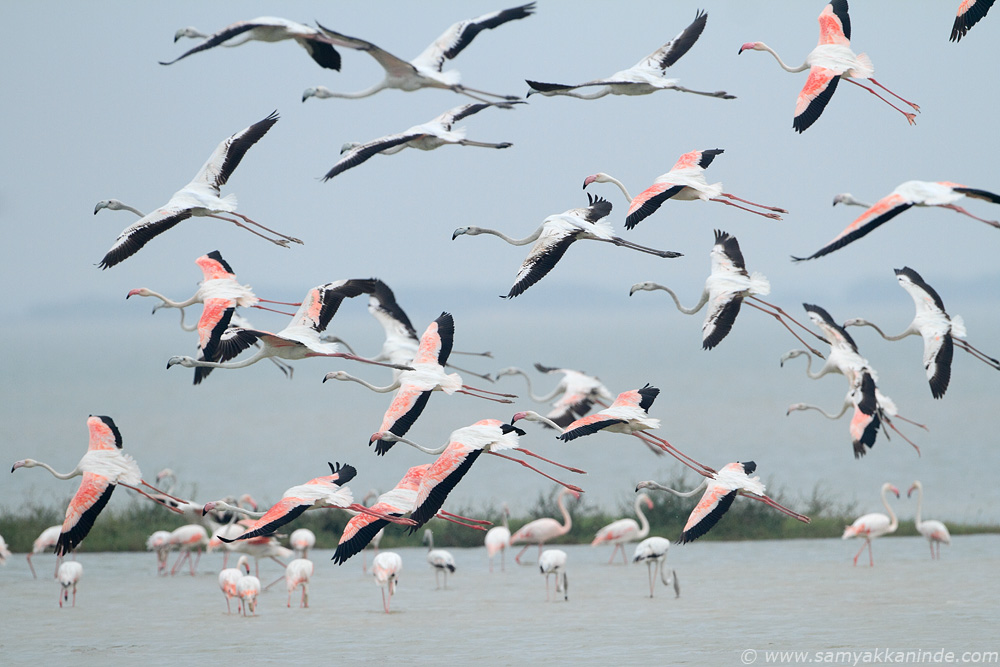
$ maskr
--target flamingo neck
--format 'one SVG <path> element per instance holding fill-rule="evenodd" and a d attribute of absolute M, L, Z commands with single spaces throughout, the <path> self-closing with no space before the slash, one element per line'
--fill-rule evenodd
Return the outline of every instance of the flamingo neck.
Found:
<path fill-rule="evenodd" d="M 650 528 L 649 523 L 641 508 L 642 501 L 646 496 L 637 496 L 635 503 L 635 511 L 640 522 L 640 530 L 635 539 L 639 540 L 644 538 L 648 535 Z"/>
<path fill-rule="evenodd" d="M 894 532 L 898 526 L 898 519 L 888 501 L 886 495 L 887 489 L 883 489 L 881 496 L 884 505 L 890 518 L 890 523 L 887 532 Z"/>
<path fill-rule="evenodd" d="M 82 475 L 82 471 L 78 466 L 68 473 L 60 473 L 44 462 L 36 461 L 32 467 L 41 467 L 47 470 L 55 477 L 62 480 L 67 480 L 77 476 Z"/>
<path fill-rule="evenodd" d="M 337 93 L 324 88 L 317 88 L 315 96 L 319 98 L 337 98 L 354 99 L 367 97 L 373 95 L 387 87 L 387 83 L 384 79 L 382 82 L 364 90 L 348 93 Z"/>
<path fill-rule="evenodd" d="M 623 183 L 614 177 L 607 174 L 604 174 L 601 182 L 611 183 L 617 186 L 622 192 L 628 201 L 630 202 L 634 199 L 630 194 L 626 188 Z"/>
<path fill-rule="evenodd" d="M 810 67 L 808 61 L 797 67 L 792 67 L 786 64 L 772 48 L 763 43 L 758 43 L 761 49 L 771 54 L 775 58 L 779 65 L 783 69 L 788 72 L 795 73 L 804 71 Z"/>
<path fill-rule="evenodd" d="M 572 518 L 565 506 L 564 499 L 567 494 L 562 492 L 559 496 L 557 503 L 563 518 L 563 524 L 561 534 L 566 534 L 572 529 Z"/>
<path fill-rule="evenodd" d="M 497 230 L 487 228 L 473 227 L 469 227 L 466 233 L 470 235 L 487 234 L 493 235 L 498 237 L 510 244 L 518 246 L 526 245 L 535 241 L 539 238 L 545 225 L 538 227 L 531 235 L 522 239 L 515 239 Z"/>
<path fill-rule="evenodd" d="M 917 486 L 918 494 L 918 498 L 917 505 L 914 522 L 917 527 L 922 523 L 921 519 L 922 499 L 922 486 Z"/>
<path fill-rule="evenodd" d="M 667 292 L 672 298 L 679 311 L 685 314 L 696 314 L 708 302 L 709 294 L 707 290 L 703 290 L 698 302 L 695 306 L 688 308 L 683 306 L 675 292 L 671 289 L 665 286 L 659 284 L 653 283 L 652 288 Z"/>
<path fill-rule="evenodd" d="M 344 373 L 343 376 L 337 379 L 353 381 L 360 384 L 373 391 L 380 393 L 387 393 L 400 387 L 400 383 L 398 379 L 391 384 L 383 387 L 373 385 L 360 378 Z M 420 449 L 424 449 L 413 443 L 408 443 Z"/>
<path fill-rule="evenodd" d="M 177 308 L 182 309 L 195 303 L 199 302 L 199 294 L 196 294 L 184 301 L 174 301 L 157 292 L 151 290 L 147 290 L 148 294 L 140 294 L 140 296 L 148 296 L 155 297 L 161 300 L 162 304 L 162 307 Z"/>

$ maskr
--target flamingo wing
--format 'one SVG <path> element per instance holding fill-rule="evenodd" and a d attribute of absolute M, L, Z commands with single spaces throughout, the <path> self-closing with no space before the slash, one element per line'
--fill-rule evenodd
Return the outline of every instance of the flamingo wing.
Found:
<path fill-rule="evenodd" d="M 984 190 L 961 186 L 957 187 L 952 187 L 953 191 L 971 197 L 985 200 L 995 204 L 1000 204 L 1000 195 L 995 194 Z"/>
<path fill-rule="evenodd" d="M 88 446 L 88 451 L 101 450 L 115 451 L 123 449 L 123 443 L 121 433 L 111 417 L 107 416 L 91 415 L 87 422 L 89 435 Z"/>
<path fill-rule="evenodd" d="M 310 289 L 293 317 L 291 322 L 287 328 L 300 326 L 309 328 L 318 333 L 323 332 L 345 298 L 352 298 L 364 293 L 369 293 L 375 289 L 374 279 L 345 279 L 321 285 Z"/>
<path fill-rule="evenodd" d="M 703 10 L 697 10 L 695 20 L 673 39 L 665 44 L 638 63 L 635 67 L 640 68 L 646 67 L 658 69 L 662 71 L 669 67 L 686 54 L 698 39 L 703 31 L 707 21 L 707 13 Z"/>
<path fill-rule="evenodd" d="M 84 471 L 81 483 L 76 493 L 68 505 L 55 550 L 56 556 L 63 556 L 71 552 L 80 544 L 90 531 L 97 517 L 107 504 L 116 486 L 106 476 Z"/>
<path fill-rule="evenodd" d="M 436 320 L 429 325 L 421 337 L 418 351 L 413 361 L 421 364 L 432 363 L 443 367 L 447 362 L 452 350 L 454 334 L 454 320 L 452 314 L 443 311 Z"/>
<path fill-rule="evenodd" d="M 630 204 L 627 215 L 625 225 L 626 229 L 632 229 L 640 222 L 654 213 L 664 201 L 675 196 L 683 190 L 685 186 L 668 183 L 658 183 L 645 190 L 634 198 Z"/>
<path fill-rule="evenodd" d="M 628 423 L 627 419 L 615 418 L 599 412 L 592 415 L 588 415 L 577 420 L 566 426 L 564 432 L 557 437 L 565 442 L 597 432 L 615 424 L 623 424 Z"/>
<path fill-rule="evenodd" d="M 862 372 L 856 387 L 852 388 L 851 399 L 854 404 L 855 408 L 850 425 L 850 430 L 855 458 L 859 458 L 865 455 L 866 447 L 870 449 L 873 447 L 881 421 L 876 394 L 876 386 L 872 377 L 869 372 Z"/>
<path fill-rule="evenodd" d="M 540 280 L 551 271 L 563 256 L 573 242 L 577 240 L 577 232 L 563 229 L 557 230 L 553 229 L 545 231 L 532 247 L 528 255 L 520 267 L 513 286 L 504 298 L 512 298 L 518 296 Z"/>
<path fill-rule="evenodd" d="M 847 0 L 832 0 L 829 4 L 825 6 L 818 18 L 820 30 L 819 44 L 838 44 L 848 46 L 851 35 L 851 27 L 848 4 Z"/>
<path fill-rule="evenodd" d="M 382 528 L 388 525 L 389 521 L 362 513 L 352 518 L 348 523 L 343 532 L 332 560 L 338 564 L 342 564 L 365 548 Z M 383 512 L 387 512 L 390 516 L 401 517 L 403 513 L 392 513 L 377 505 L 372 508 Z"/>
<path fill-rule="evenodd" d="M 950 37 L 950 41 L 958 42 L 966 35 L 968 31 L 986 15 L 994 3 L 994 0 L 962 0 L 959 6 Z"/>
<path fill-rule="evenodd" d="M 397 336 L 408 339 L 416 340 L 417 336 L 414 327 L 405 312 L 397 302 L 390 287 L 381 280 L 375 279 L 373 283 L 374 290 L 370 294 L 368 310 L 384 328 L 387 337 Z"/>
<path fill-rule="evenodd" d="M 333 45 L 367 52 L 371 56 L 383 67 L 389 78 L 405 78 L 419 76 L 416 67 L 412 64 L 386 51 L 374 44 L 365 40 L 345 35 L 329 29 L 317 22 L 318 26 Z"/>
<path fill-rule="evenodd" d="M 220 142 L 212 154 L 201 168 L 191 184 L 206 185 L 216 191 L 226 184 L 232 173 L 239 164 L 250 147 L 263 137 L 277 121 L 279 117 L 277 111 L 273 111 L 270 115 Z"/>
<path fill-rule="evenodd" d="M 797 99 L 792 128 L 800 134 L 810 127 L 819 117 L 832 97 L 840 80 L 840 72 L 816 65 L 811 68 L 806 82 Z"/>
<path fill-rule="evenodd" d="M 710 484 L 705 493 L 690 515 L 678 541 L 681 544 L 692 542 L 705 534 L 717 523 L 730 507 L 739 493 L 739 489 L 731 489 L 719 484 Z"/>
<path fill-rule="evenodd" d="M 215 47 L 230 39 L 251 30 L 261 25 L 252 21 L 241 21 L 230 25 L 215 33 L 207 37 L 204 42 L 190 49 L 181 55 L 174 59 L 166 62 L 160 60 L 159 64 L 164 65 L 170 65 L 193 54 Z"/>
<path fill-rule="evenodd" d="M 521 6 L 493 12 L 453 24 L 418 56 L 411 62 L 418 67 L 424 67 L 441 72 L 445 59 L 454 59 L 483 30 L 492 29 L 510 21 L 524 18 L 532 14 L 536 4 L 532 2 Z"/>
<path fill-rule="evenodd" d="M 312 59 L 319 65 L 324 68 L 339 71 L 341 67 L 341 57 L 338 51 L 329 43 L 323 39 L 318 37 L 299 37 L 295 39 L 307 52 Z"/>
<path fill-rule="evenodd" d="M 153 238 L 168 230 L 180 222 L 189 218 L 194 214 L 189 208 L 173 207 L 162 207 L 145 216 L 122 231 L 99 264 L 100 268 L 104 269 L 112 267 L 130 257 L 138 251 Z"/>
<path fill-rule="evenodd" d="M 927 377 L 934 398 L 942 398 L 950 384 L 951 366 L 953 358 L 954 344 L 951 333 L 939 334 L 925 339 L 924 344 L 924 363 Z"/>
<path fill-rule="evenodd" d="M 912 201 L 897 193 L 893 193 L 881 199 L 863 213 L 831 241 L 808 257 L 791 257 L 795 261 L 800 261 L 817 258 L 830 253 L 868 234 L 876 228 L 894 218 L 914 205 Z"/>
<path fill-rule="evenodd" d="M 264 516 L 252 523 L 245 532 L 234 538 L 218 537 L 224 542 L 228 543 L 236 541 L 271 535 L 280 527 L 290 522 L 314 505 L 315 500 L 290 497 L 285 497 L 268 509 Z"/>
<path fill-rule="evenodd" d="M 410 131 L 401 133 L 384 136 L 349 149 L 322 178 L 324 182 L 329 180 L 341 173 L 363 163 L 373 156 L 416 139 L 426 136 L 428 135 Z"/>
<path fill-rule="evenodd" d="M 423 390 L 411 384 L 404 384 L 397 391 L 391 404 L 384 417 L 380 431 L 389 431 L 398 436 L 404 436 L 423 411 L 432 393 L 430 390 Z M 378 440 L 376 447 L 376 454 L 381 456 L 388 452 L 395 442 L 384 440 Z"/>
<path fill-rule="evenodd" d="M 713 295 L 709 302 L 709 306 L 703 326 L 703 349 L 710 350 L 719 344 L 730 332 L 740 311 L 743 299 L 735 293 L 730 291 Z"/>
<path fill-rule="evenodd" d="M 417 522 L 408 530 L 411 534 L 436 515 L 449 494 L 468 471 L 484 450 L 480 449 L 471 449 L 459 443 L 452 443 L 431 466 L 423 478 L 418 489 L 416 502 L 410 518 Z"/>

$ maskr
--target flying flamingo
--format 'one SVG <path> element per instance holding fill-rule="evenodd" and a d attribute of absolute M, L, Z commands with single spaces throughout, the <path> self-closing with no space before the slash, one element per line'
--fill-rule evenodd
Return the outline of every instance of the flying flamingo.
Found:
<path fill-rule="evenodd" d="M 871 93 L 905 116 L 910 125 L 915 124 L 915 115 L 898 108 L 871 88 L 853 79 L 866 79 L 918 111 L 919 106 L 904 99 L 883 86 L 873 78 L 874 68 L 867 54 L 855 54 L 850 47 L 851 28 L 847 0 L 832 0 L 819 15 L 820 35 L 818 45 L 808 54 L 804 63 L 796 68 L 786 65 L 772 48 L 761 42 L 749 42 L 742 45 L 739 53 L 749 50 L 770 52 L 784 70 L 793 73 L 809 70 L 809 77 L 797 100 L 793 128 L 798 132 L 803 132 L 817 120 L 832 96 L 840 80 L 844 80 L 859 86 Z"/>
<path fill-rule="evenodd" d="M 612 207 L 611 203 L 600 197 L 596 198 L 588 194 L 589 205 L 584 208 L 576 208 L 547 217 L 533 233 L 523 239 L 514 239 L 496 230 L 471 226 L 458 228 L 453 233 L 452 240 L 461 235 L 471 235 L 488 234 L 496 236 L 513 245 L 534 244 L 519 270 L 514 284 L 505 298 L 516 297 L 543 278 L 559 261 L 572 243 L 578 240 L 593 240 L 605 242 L 665 258 L 681 257 L 682 253 L 656 250 L 627 241 L 615 235 L 612 226 L 604 218 L 610 214 Z"/>
<path fill-rule="evenodd" d="M 548 395 L 537 396 L 533 393 L 531 379 L 523 370 L 515 367 L 507 367 L 496 374 L 497 378 L 507 375 L 522 375 L 528 384 L 529 395 L 533 401 L 546 402 L 559 397 L 552 405 L 552 410 L 544 416 L 561 429 L 579 417 L 588 413 L 595 402 L 605 408 L 615 397 L 599 378 L 572 369 L 547 367 L 536 362 L 535 367 L 539 372 L 550 374 L 562 374 L 560 381 Z M 550 424 L 542 423 L 551 428 Z"/>
<path fill-rule="evenodd" d="M 59 567 L 57 577 L 61 586 L 59 593 L 59 605 L 62 609 L 64 601 L 69 601 L 69 593 L 71 589 L 73 596 L 72 605 L 75 608 L 75 599 L 77 590 L 77 586 L 82 575 L 83 569 L 82 565 L 74 560 L 62 563 Z"/>
<path fill-rule="evenodd" d="M 261 583 L 257 576 L 246 574 L 239 579 L 237 583 L 237 593 L 240 603 L 241 613 L 245 616 L 249 613 L 255 615 L 259 596 L 261 591 Z"/>
<path fill-rule="evenodd" d="M 289 538 L 289 545 L 296 553 L 298 557 L 304 559 L 308 557 L 308 551 L 314 547 L 316 542 L 316 536 L 309 528 L 299 528 L 292 532 Z"/>
<path fill-rule="evenodd" d="M 587 177 L 583 185 L 584 190 L 592 183 L 611 183 L 617 186 L 629 202 L 625 225 L 626 229 L 632 229 L 640 222 L 654 213 L 666 200 L 691 201 L 697 200 L 719 202 L 775 220 L 782 220 L 778 213 L 789 213 L 785 209 L 754 203 L 723 191 L 722 183 L 707 184 L 704 171 L 724 149 L 692 150 L 682 155 L 669 171 L 656 178 L 651 186 L 633 198 L 622 182 L 606 173 L 600 172 Z M 734 200 L 771 211 L 766 213 L 739 205 L 729 200 Z"/>
<path fill-rule="evenodd" d="M 168 555 L 172 547 L 170 543 L 171 532 L 164 530 L 156 530 L 147 538 L 146 545 L 147 551 L 154 551 L 157 558 L 157 575 L 166 575 Z"/>
<path fill-rule="evenodd" d="M 393 88 L 409 92 L 429 87 L 451 90 L 483 102 L 487 101 L 482 96 L 513 100 L 518 97 L 499 95 L 464 86 L 460 82 L 460 76 L 458 70 L 442 71 L 445 61 L 454 58 L 466 48 L 481 31 L 495 28 L 513 20 L 523 19 L 533 13 L 535 2 L 520 6 L 493 12 L 453 24 L 418 56 L 409 62 L 403 60 L 367 41 L 337 33 L 318 24 L 333 45 L 364 51 L 371 55 L 385 71 L 386 75 L 382 81 L 367 89 L 352 93 L 335 93 L 321 86 L 306 89 L 303 94 L 303 102 L 310 97 L 325 98 L 361 98 L 376 94 L 384 89 Z"/>
<path fill-rule="evenodd" d="M 613 562 L 616 553 L 621 549 L 624 564 L 628 562 L 625 553 L 624 544 L 645 538 L 648 534 L 650 528 L 648 520 L 642 511 L 641 505 L 645 504 L 650 511 L 653 507 L 653 503 L 647 494 L 639 494 L 634 501 L 634 510 L 639 519 L 641 525 L 631 518 L 625 518 L 617 520 L 601 528 L 596 534 L 590 546 L 595 546 L 599 544 L 610 543 L 615 545 L 608 563 Z"/>
<path fill-rule="evenodd" d="M 259 140 L 279 120 L 276 111 L 264 119 L 244 129 L 221 142 L 190 183 L 175 193 L 167 203 L 128 227 L 120 234 L 99 265 L 103 269 L 116 265 L 139 251 L 148 241 L 184 220 L 193 216 L 206 216 L 228 221 L 276 244 L 286 247 L 289 242 L 303 243 L 298 239 L 278 233 L 236 212 L 236 196 L 231 194 L 221 198 L 220 187 L 225 185 L 249 148 Z M 232 218 L 218 215 L 220 213 L 228 213 L 280 238 L 271 238 Z"/>
<path fill-rule="evenodd" d="M 493 561 L 496 554 L 499 553 L 501 557 L 501 570 L 504 571 L 505 567 L 504 561 L 506 549 L 510 546 L 511 534 L 508 523 L 508 519 L 510 513 L 506 503 L 504 502 L 501 515 L 502 521 L 502 526 L 495 526 L 489 529 L 485 535 L 484 542 L 489 560 L 489 569 L 492 574 L 493 570 Z"/>
<path fill-rule="evenodd" d="M 842 539 L 847 539 L 853 537 L 860 537 L 864 539 L 864 543 L 855 556 L 853 560 L 855 567 L 859 557 L 864 549 L 868 548 L 870 559 L 870 566 L 874 565 L 871 545 L 871 541 L 876 538 L 889 533 L 895 532 L 898 526 L 898 520 L 887 500 L 886 493 L 891 491 L 899 498 L 899 490 L 889 482 L 882 484 L 881 493 L 881 499 L 889 515 L 878 513 L 869 513 L 858 518 L 849 526 L 845 528 Z"/>
<path fill-rule="evenodd" d="M 917 310 L 913 320 L 903 332 L 897 335 L 887 335 L 877 325 L 860 318 L 850 319 L 844 322 L 843 327 L 862 325 L 872 327 L 886 340 L 896 341 L 911 335 L 921 335 L 924 344 L 923 363 L 933 397 L 942 399 L 949 385 L 954 347 L 959 347 L 995 369 L 1000 371 L 1000 361 L 983 353 L 964 340 L 966 333 L 964 322 L 960 316 L 949 316 L 939 295 L 917 272 L 907 267 L 894 269 L 898 282 L 911 296 Z"/>
<path fill-rule="evenodd" d="M 786 412 L 786 416 L 795 411 L 814 410 L 831 420 L 837 420 L 850 410 L 853 411 L 849 429 L 855 458 L 860 458 L 867 453 L 866 447 L 871 449 L 874 445 L 880 425 L 886 418 L 886 406 L 894 406 L 890 403 L 886 403 L 886 398 L 878 391 L 870 371 L 862 370 L 857 372 L 845 373 L 851 385 L 839 412 L 832 414 L 818 406 L 804 403 L 795 403 L 789 406 Z"/>
<path fill-rule="evenodd" d="M 564 600 L 568 601 L 568 584 L 566 576 L 566 568 L 567 556 L 566 552 L 558 549 L 548 549 L 539 555 L 539 567 L 540 573 L 545 575 L 546 587 L 546 602 L 550 601 L 549 588 L 549 576 L 555 575 L 556 584 L 555 587 L 555 593 L 564 592 Z"/>
<path fill-rule="evenodd" d="M 932 560 L 935 558 L 940 559 L 940 545 L 943 543 L 950 545 L 950 534 L 945 524 L 936 520 L 921 520 L 923 489 L 921 482 L 915 480 L 907 492 L 908 499 L 915 489 L 918 493 L 918 501 L 916 513 L 914 521 L 916 530 L 928 540 L 930 547 Z M 935 544 L 937 547 L 937 554 L 935 557 Z"/>
<path fill-rule="evenodd" d="M 194 368 L 201 367 L 233 369 L 247 367 L 265 358 L 276 357 L 283 359 L 296 360 L 313 357 L 338 357 L 387 367 L 408 369 L 408 367 L 378 362 L 347 353 L 338 352 L 337 344 L 321 342 L 319 336 L 325 329 L 345 298 L 353 298 L 371 288 L 371 280 L 355 280 L 337 281 L 320 285 L 309 290 L 289 324 L 277 333 L 262 330 L 231 328 L 232 338 L 220 340 L 219 351 L 220 361 L 197 360 L 187 356 L 172 356 L 167 363 L 167 368 L 177 365 Z M 254 354 L 239 361 L 229 361 L 258 341 L 263 346 Z"/>
<path fill-rule="evenodd" d="M 238 561 L 236 568 L 225 568 L 221 570 L 218 576 L 218 581 L 220 588 L 226 599 L 227 605 L 227 613 L 231 613 L 230 598 L 239 598 L 237 587 L 239 580 L 244 576 L 249 574 L 249 558 L 245 555 L 241 555 Z"/>
<path fill-rule="evenodd" d="M 175 44 L 181 37 L 200 38 L 206 40 L 173 60 L 166 62 L 161 61 L 160 65 L 170 65 L 193 54 L 218 46 L 235 47 L 251 41 L 274 42 L 292 39 L 305 49 L 313 60 L 323 68 L 340 71 L 341 57 L 322 33 L 315 28 L 282 18 L 265 16 L 249 20 L 236 22 L 212 34 L 206 34 L 192 27 L 187 27 L 177 30 L 174 36 Z M 229 41 L 239 36 L 243 38 L 238 41 Z"/>
<path fill-rule="evenodd" d="M 386 613 L 390 612 L 391 598 L 395 591 L 402 565 L 402 559 L 397 553 L 384 551 L 376 555 L 373 560 L 372 573 L 376 584 L 382 588 L 383 606 Z M 388 599 L 386 595 L 386 588 L 388 588 Z"/>
<path fill-rule="evenodd" d="M 537 544 L 539 551 L 539 559 L 541 558 L 543 545 L 548 542 L 569 532 L 572 527 L 572 517 L 565 507 L 564 499 L 567 494 L 571 494 L 578 499 L 580 494 L 564 487 L 557 496 L 557 505 L 562 515 L 563 521 L 561 525 L 557 520 L 547 517 L 539 518 L 525 524 L 515 532 L 510 539 L 511 546 L 521 541 L 527 543 L 515 557 L 515 561 L 520 564 L 520 559 L 524 552 L 533 544 Z"/>
<path fill-rule="evenodd" d="M 807 257 L 791 256 L 795 262 L 818 258 L 839 249 L 868 234 L 878 227 L 914 206 L 935 206 L 952 210 L 994 227 L 1000 228 L 1000 222 L 983 219 L 973 215 L 955 203 L 964 196 L 985 200 L 995 204 L 1000 204 L 1000 195 L 950 182 L 932 182 L 911 180 L 900 184 L 888 195 L 879 200 L 873 206 L 856 200 L 850 193 L 843 193 L 835 197 L 834 204 L 840 203 L 863 206 L 867 209 L 833 239 L 817 251 Z"/>
<path fill-rule="evenodd" d="M 962 0 L 957 11 L 956 18 L 953 25 L 950 40 L 956 42 L 960 41 L 975 24 L 985 17 L 989 10 L 994 5 L 994 0 Z"/>
<path fill-rule="evenodd" d="M 68 473 L 59 473 L 46 463 L 30 459 L 14 462 L 11 471 L 21 468 L 43 467 L 58 479 L 66 480 L 78 476 L 83 478 L 79 488 L 67 508 L 65 517 L 55 549 L 56 556 L 62 556 L 74 550 L 89 532 L 98 515 L 107 504 L 117 484 L 130 489 L 176 512 L 180 512 L 140 489 L 138 485 L 146 486 L 160 495 L 162 491 L 142 480 L 140 467 L 131 456 L 122 452 L 122 435 L 110 416 L 91 416 L 87 420 L 89 435 L 88 451 L 73 470 Z"/>
<path fill-rule="evenodd" d="M 667 575 L 666 561 L 671 543 L 667 538 L 653 536 L 641 541 L 636 547 L 632 559 L 633 563 L 645 562 L 647 566 L 650 590 L 650 598 L 654 597 L 655 574 L 659 572 L 662 583 L 666 586 L 673 586 L 676 599 L 680 594 L 679 582 L 677 578 L 676 571 L 672 570 Z"/>
<path fill-rule="evenodd" d="M 34 568 L 31 560 L 34 555 L 50 550 L 55 551 L 62 531 L 62 525 L 58 524 L 44 529 L 34 541 L 31 552 L 25 555 L 34 579 L 38 579 Z M 62 561 L 62 555 L 57 555 L 54 573 L 55 578 L 58 568 Z"/>
<path fill-rule="evenodd" d="M 757 272 L 748 273 L 737 238 L 725 232 L 716 229 L 714 244 L 710 253 L 711 271 L 697 304 L 689 308 L 683 307 L 674 291 L 667 287 L 654 282 L 644 282 L 633 285 L 630 290 L 630 296 L 639 291 L 664 290 L 671 296 L 679 311 L 686 314 L 696 314 L 705 304 L 709 304 L 703 326 L 703 349 L 713 349 L 730 332 L 743 302 L 775 318 L 814 354 L 824 356 L 808 345 L 788 324 L 783 317 L 815 336 L 816 335 L 777 306 L 761 299 L 757 296 L 770 294 L 770 284 L 766 277 Z"/>
<path fill-rule="evenodd" d="M 526 80 L 531 89 L 526 96 L 538 93 L 547 96 L 562 95 L 584 99 L 595 99 L 609 95 L 645 95 L 661 90 L 670 90 L 726 99 L 736 99 L 733 95 L 720 91 L 710 93 L 693 90 L 678 86 L 678 79 L 666 78 L 666 70 L 689 51 L 704 30 L 707 20 L 707 12 L 698 11 L 693 22 L 674 38 L 630 68 L 618 72 L 606 78 L 596 79 L 574 85 L 557 84 Z M 596 91 L 590 93 L 578 92 L 579 88 L 598 87 Z"/>
<path fill-rule="evenodd" d="M 377 154 L 394 155 L 408 147 L 428 151 L 450 144 L 499 149 L 510 148 L 513 144 L 508 142 L 489 143 L 467 140 L 465 128 L 453 129 L 453 125 L 463 119 L 491 106 L 498 106 L 510 109 L 512 103 L 472 103 L 453 108 L 442 113 L 431 120 L 398 133 L 383 136 L 364 143 L 350 142 L 343 144 L 340 152 L 343 157 L 326 173 L 322 180 L 327 181 L 345 171 L 361 164 Z"/>
<path fill-rule="evenodd" d="M 442 588 L 439 579 L 439 574 L 443 572 L 444 578 L 444 588 L 447 588 L 447 577 L 449 572 L 454 572 L 456 568 L 454 558 L 452 554 L 446 550 L 434 548 L 433 534 L 431 529 L 427 528 L 424 532 L 422 540 L 422 544 L 427 545 L 428 549 L 426 558 L 428 563 L 431 565 L 435 572 L 436 588 Z"/>
<path fill-rule="evenodd" d="M 704 489 L 704 494 L 689 516 L 678 542 L 682 544 L 692 542 L 705 534 L 714 526 L 728 510 L 738 494 L 762 502 L 803 523 L 810 523 L 809 517 L 798 513 L 776 502 L 765 494 L 765 485 L 760 482 L 759 476 L 749 477 L 757 469 L 754 461 L 730 463 L 705 478 L 695 489 L 685 492 L 680 492 L 652 481 L 642 481 L 637 484 L 636 491 L 646 488 L 668 492 L 680 497 L 689 497 Z"/>
<path fill-rule="evenodd" d="M 176 573 L 185 560 L 189 561 L 190 573 L 193 577 L 203 549 L 208 546 L 209 536 L 204 526 L 197 524 L 189 524 L 180 527 L 171 532 L 168 542 L 171 547 L 183 552 L 178 557 L 170 572 L 171 576 Z M 193 550 L 197 553 L 196 559 L 192 560 L 190 556 Z"/>
<path fill-rule="evenodd" d="M 442 391 L 447 394 L 460 393 L 503 403 L 511 403 L 512 394 L 501 394 L 465 385 L 458 373 L 446 374 L 444 368 L 451 353 L 454 336 L 454 319 L 450 313 L 444 312 L 428 326 L 421 338 L 419 348 L 409 367 L 398 375 L 389 386 L 376 386 L 342 371 L 328 373 L 322 382 L 333 379 L 358 383 L 378 393 L 396 392 L 379 429 L 371 438 L 369 444 L 377 443 L 375 452 L 380 456 L 389 451 L 393 443 L 386 435 L 403 436 L 420 415 L 433 391 Z M 503 398 L 491 398 L 498 395 Z"/>
<path fill-rule="evenodd" d="M 286 568 L 285 577 L 287 590 L 289 595 L 287 606 L 291 608 L 291 597 L 296 588 L 301 586 L 302 590 L 300 603 L 300 607 L 308 608 L 308 588 L 309 582 L 314 570 L 314 564 L 309 560 L 303 558 L 299 558 L 290 562 Z"/>

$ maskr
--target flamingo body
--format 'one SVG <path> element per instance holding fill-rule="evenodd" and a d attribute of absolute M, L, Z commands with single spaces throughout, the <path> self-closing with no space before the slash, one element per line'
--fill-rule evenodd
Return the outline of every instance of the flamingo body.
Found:
<path fill-rule="evenodd" d="M 60 564 L 57 575 L 61 588 L 59 594 L 59 605 L 61 609 L 63 602 L 69 600 L 70 591 L 72 591 L 72 606 L 75 607 L 75 599 L 77 590 L 77 586 L 82 576 L 83 568 L 81 564 L 75 561 L 68 561 Z"/>

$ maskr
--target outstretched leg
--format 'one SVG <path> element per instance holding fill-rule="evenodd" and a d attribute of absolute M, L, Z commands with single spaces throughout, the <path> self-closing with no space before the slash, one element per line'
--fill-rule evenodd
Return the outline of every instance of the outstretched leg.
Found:
<path fill-rule="evenodd" d="M 766 213 L 748 208 L 727 200 L 718 198 L 711 198 L 710 201 L 722 203 L 753 213 L 766 217 L 770 219 L 779 220 L 783 219 L 776 213 Z"/>
<path fill-rule="evenodd" d="M 720 196 L 745 203 L 756 207 L 780 213 L 788 213 L 788 211 L 782 208 L 769 206 L 756 203 L 736 196 L 730 193 L 726 193 L 722 192 Z"/>
<path fill-rule="evenodd" d="M 873 78 L 867 79 L 875 85 L 881 88 L 898 99 L 904 102 L 910 106 L 915 110 L 919 112 L 921 107 L 903 98 L 892 91 L 885 87 Z"/>
<path fill-rule="evenodd" d="M 994 227 L 1000 228 L 1000 223 L 993 221 L 980 218 L 970 213 L 963 208 L 954 204 L 943 204 L 942 207 L 950 209 L 968 216 L 978 221 L 983 222 Z"/>
<path fill-rule="evenodd" d="M 584 490 L 577 486 L 563 482 L 547 474 L 532 466 L 525 461 L 501 454 L 493 451 L 488 451 L 489 454 L 510 460 L 518 463 L 563 486 L 568 489 L 581 493 Z"/>
<path fill-rule="evenodd" d="M 234 219 L 214 214 L 210 214 L 206 217 L 211 217 L 230 222 L 262 238 L 282 247 L 288 247 L 289 241 L 284 239 L 276 239 L 269 237 Z"/>
<path fill-rule="evenodd" d="M 276 231 L 266 227 L 244 215 L 235 211 L 231 211 L 230 213 L 242 219 L 246 222 L 254 225 L 270 233 L 292 242 L 299 244 L 304 244 L 300 239 L 285 235 Z"/>
<path fill-rule="evenodd" d="M 871 93 L 889 105 L 889 106 L 903 114 L 907 119 L 910 125 L 915 125 L 915 114 L 906 112 L 894 105 L 871 88 L 860 83 L 850 78 L 842 77 L 842 79 L 855 84 Z M 918 110 L 920 109 L 911 103 L 906 102 Z M 884 88 L 881 84 L 876 84 L 878 85 Z M 873 78 L 868 80 L 870 80 L 874 82 Z"/>
<path fill-rule="evenodd" d="M 798 340 L 813 354 L 817 355 L 820 358 L 825 358 L 822 354 L 803 340 L 783 319 L 781 313 L 788 317 L 787 313 L 778 307 L 751 296 L 744 299 L 744 303 L 757 309 L 773 317 L 777 320 Z M 773 308 L 779 312 L 772 312 L 746 299 L 752 299 Z M 816 334 L 794 320 L 790 316 L 789 319 L 797 324 L 810 333 L 816 336 Z"/>

